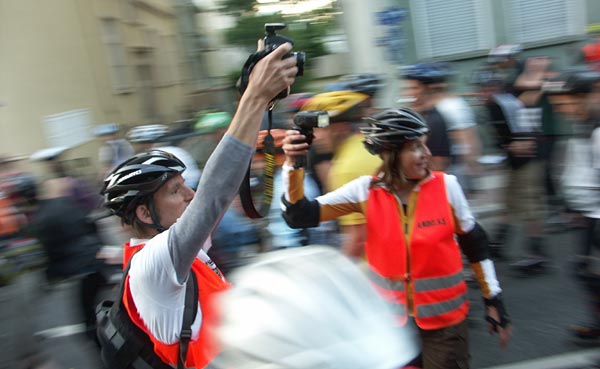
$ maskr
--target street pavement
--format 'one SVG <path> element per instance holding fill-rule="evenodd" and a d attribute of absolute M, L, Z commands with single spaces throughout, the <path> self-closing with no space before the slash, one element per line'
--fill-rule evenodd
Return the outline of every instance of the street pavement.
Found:
<path fill-rule="evenodd" d="M 496 262 L 497 273 L 503 289 L 504 300 L 513 322 L 513 338 L 507 349 L 500 349 L 495 336 L 490 336 L 483 318 L 484 312 L 480 293 L 475 285 L 470 284 L 469 294 L 471 305 L 469 319 L 472 368 L 509 369 L 569 369 L 600 368 L 600 342 L 584 342 L 573 339 L 566 329 L 568 325 L 588 319 L 588 312 L 583 289 L 571 275 L 569 259 L 579 245 L 582 230 L 565 228 L 545 235 L 546 245 L 552 261 L 544 273 L 526 275 L 512 271 L 508 264 L 522 252 L 519 232 L 510 235 L 509 243 L 510 259 Z M 14 339 L 24 328 L 23 322 L 34 327 L 35 341 L 52 361 L 45 369 L 101 369 L 97 350 L 93 341 L 87 338 L 83 332 L 76 308 L 77 294 L 77 284 L 73 281 L 48 289 L 40 290 L 41 280 L 39 273 L 23 283 L 29 287 L 15 286 L 11 289 L 0 288 L 0 307 L 2 326 L 0 357 L 14 356 L 22 349 Z M 470 196 L 470 204 L 486 229 L 491 230 L 498 219 L 502 206 L 499 200 L 499 189 L 504 183 L 504 172 L 495 168 L 491 168 L 479 182 L 479 191 Z M 11 295 L 37 285 L 33 306 L 25 307 L 16 306 Z M 8 361 L 0 359 L 0 368 L 19 368 Z"/>

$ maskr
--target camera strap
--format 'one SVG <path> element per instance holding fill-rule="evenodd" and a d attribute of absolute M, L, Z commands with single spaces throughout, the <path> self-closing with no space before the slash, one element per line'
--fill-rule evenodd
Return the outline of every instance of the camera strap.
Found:
<path fill-rule="evenodd" d="M 243 95 L 248 85 L 249 81 L 250 74 L 257 63 L 268 54 L 266 50 L 262 50 L 252 54 L 248 57 L 242 69 L 240 79 L 240 83 L 238 88 L 240 95 Z"/>
<path fill-rule="evenodd" d="M 264 166 L 262 178 L 263 178 L 263 190 L 261 198 L 261 202 L 258 211 L 256 208 L 253 200 L 250 182 L 251 168 L 251 162 L 244 179 L 241 185 L 239 193 L 242 206 L 247 216 L 253 219 L 263 218 L 268 212 L 270 208 L 272 200 L 274 187 L 275 155 L 275 150 L 274 139 L 271 134 L 272 122 L 272 111 L 275 103 L 272 103 L 268 110 L 268 130 L 263 142 Z"/>

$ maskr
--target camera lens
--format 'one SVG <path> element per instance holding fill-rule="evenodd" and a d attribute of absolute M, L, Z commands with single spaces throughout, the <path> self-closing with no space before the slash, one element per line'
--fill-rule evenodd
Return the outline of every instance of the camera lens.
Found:
<path fill-rule="evenodd" d="M 303 52 L 293 52 L 295 59 L 296 57 L 298 71 L 297 74 L 297 76 L 303 76 L 304 71 L 305 59 L 305 53 Z"/>

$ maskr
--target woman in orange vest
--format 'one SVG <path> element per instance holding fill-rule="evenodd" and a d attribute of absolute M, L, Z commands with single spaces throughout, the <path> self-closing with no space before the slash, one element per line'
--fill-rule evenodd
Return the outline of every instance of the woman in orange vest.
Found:
<path fill-rule="evenodd" d="M 294 167 L 296 158 L 306 154 L 308 147 L 299 131 L 289 130 L 282 146 L 286 154 L 286 161 L 283 168 L 286 193 L 282 199 L 285 219 L 291 227 L 308 227 L 353 211 L 366 214 L 368 232 L 365 250 L 371 281 L 395 312 L 398 325 L 417 324 L 421 339 L 423 368 L 467 368 L 469 356 L 466 318 L 468 311 L 467 287 L 463 279 L 461 251 L 466 255 L 477 277 L 483 296 L 491 330 L 498 333 L 503 347 L 508 343 L 511 333 L 509 319 L 501 299 L 501 291 L 489 253 L 486 233 L 474 219 L 460 186 L 453 175 L 428 170 L 428 161 L 431 155 L 426 143 L 429 130 L 423 118 L 410 109 L 389 109 L 365 119 L 369 125 L 361 129 L 365 137 L 365 148 L 384 160 L 378 175 L 359 177 L 336 190 L 312 200 L 304 198 L 302 186 L 303 169 Z"/>
<path fill-rule="evenodd" d="M 127 271 L 120 299 L 99 322 L 98 334 L 102 349 L 102 358 L 107 368 L 205 368 L 219 352 L 207 326 L 216 317 L 210 301 L 213 294 L 226 288 L 228 284 L 220 271 L 206 253 L 210 244 L 210 236 L 237 193 L 253 154 L 264 111 L 275 96 L 293 83 L 297 70 L 295 58 L 282 59 L 291 49 L 291 44 L 285 43 L 256 63 L 235 115 L 225 135 L 213 153 L 205 168 L 196 193 L 184 184 L 183 173 L 185 165 L 175 156 L 159 150 L 139 154 L 127 160 L 113 170 L 104 183 L 105 205 L 136 233 L 124 250 Z M 195 314 L 186 314 L 195 309 Z"/>

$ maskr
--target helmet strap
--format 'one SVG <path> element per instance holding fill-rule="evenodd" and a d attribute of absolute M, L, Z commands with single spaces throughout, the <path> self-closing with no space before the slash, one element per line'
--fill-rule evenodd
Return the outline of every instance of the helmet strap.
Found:
<path fill-rule="evenodd" d="M 141 201 L 136 204 L 132 207 L 131 214 L 131 220 L 129 224 L 133 224 L 135 222 L 141 225 L 146 226 L 155 230 L 161 233 L 167 229 L 159 224 L 160 223 L 157 212 L 156 212 L 152 195 L 150 195 L 148 201 Z M 146 205 L 152 222 L 151 224 L 144 222 L 137 216 L 136 211 L 137 206 L 141 205 Z"/>
<path fill-rule="evenodd" d="M 166 230 L 160 223 L 157 212 L 156 212 L 152 195 L 151 195 L 149 200 L 148 203 L 148 208 L 150 216 L 153 222 L 153 224 L 145 224 L 147 225 L 161 233 Z"/>

